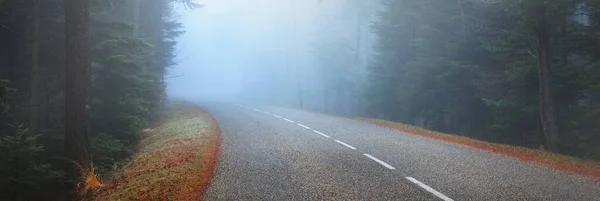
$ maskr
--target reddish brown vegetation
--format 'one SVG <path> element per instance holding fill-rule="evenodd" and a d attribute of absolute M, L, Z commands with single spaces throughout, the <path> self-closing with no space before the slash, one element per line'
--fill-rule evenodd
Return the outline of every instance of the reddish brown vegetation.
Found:
<path fill-rule="evenodd" d="M 207 113 L 195 107 L 189 105 L 176 111 L 172 117 L 166 119 L 154 129 L 149 129 L 140 143 L 140 149 L 132 158 L 131 163 L 118 172 L 112 177 L 110 182 L 97 192 L 93 199 L 97 200 L 199 200 L 206 189 L 216 166 L 217 155 L 220 142 L 220 130 L 214 119 Z"/>
<path fill-rule="evenodd" d="M 220 130 L 216 121 L 214 118 L 210 117 L 211 125 L 213 125 L 211 133 L 212 139 L 210 147 L 205 147 L 201 152 L 203 157 L 201 157 L 204 161 L 202 170 L 197 172 L 193 177 L 193 178 L 198 180 L 198 184 L 196 188 L 186 189 L 180 189 L 175 200 L 199 200 L 197 199 L 189 199 L 192 198 L 198 198 L 201 200 L 202 195 L 205 193 L 209 185 L 215 170 L 216 170 L 218 152 L 220 145 L 221 138 L 220 134 Z"/>

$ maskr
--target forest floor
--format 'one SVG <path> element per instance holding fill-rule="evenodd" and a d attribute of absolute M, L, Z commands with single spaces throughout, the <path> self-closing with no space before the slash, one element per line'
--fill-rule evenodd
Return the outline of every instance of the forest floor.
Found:
<path fill-rule="evenodd" d="M 199 200 L 210 180 L 215 169 L 217 153 L 220 141 L 220 131 L 216 122 L 209 114 L 193 104 L 181 103 L 175 103 L 170 113 L 163 119 L 159 125 L 151 129 L 146 129 L 139 146 L 137 153 L 132 156 L 130 163 L 123 168 L 115 172 L 108 182 L 104 184 L 104 187 L 95 193 L 92 200 Z"/>
<path fill-rule="evenodd" d="M 487 151 L 515 158 L 527 162 L 550 167 L 555 169 L 591 177 L 600 180 L 600 162 L 552 153 L 542 149 L 535 149 L 523 147 L 493 143 L 477 140 L 471 138 L 443 133 L 433 131 L 418 127 L 400 123 L 382 120 L 366 118 L 349 117 L 353 119 L 382 126 L 395 129 L 402 132 L 426 137 L 462 145 L 473 148 Z"/>

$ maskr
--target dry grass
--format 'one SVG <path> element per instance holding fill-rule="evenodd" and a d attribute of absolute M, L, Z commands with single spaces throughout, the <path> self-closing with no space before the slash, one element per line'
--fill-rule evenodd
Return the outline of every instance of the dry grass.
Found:
<path fill-rule="evenodd" d="M 552 168 L 591 177 L 600 180 L 600 163 L 596 161 L 586 160 L 579 158 L 552 153 L 541 149 L 534 149 L 516 146 L 506 145 L 487 142 L 473 139 L 465 137 L 437 132 L 418 127 L 390 121 L 364 118 L 352 118 L 354 119 L 391 128 L 407 133 L 445 141 L 448 142 L 464 145 L 469 147 L 488 151 L 507 156 L 513 157 L 523 161 L 548 166 Z"/>
<path fill-rule="evenodd" d="M 94 168 L 90 168 L 86 170 L 81 171 L 83 172 L 81 177 L 82 183 L 78 184 L 78 198 L 76 199 L 83 199 L 87 196 L 94 192 L 95 189 L 100 189 L 105 187 L 105 185 L 101 182 L 99 178 L 95 173 L 95 169 Z"/>
<path fill-rule="evenodd" d="M 169 117 L 163 120 L 162 124 L 152 129 L 147 129 L 137 151 L 127 166 L 116 172 L 107 184 L 94 195 L 94 200 L 199 200 L 203 191 L 210 179 L 214 170 L 219 139 L 219 131 L 215 121 L 205 112 L 194 106 L 188 105 L 179 105 Z"/>

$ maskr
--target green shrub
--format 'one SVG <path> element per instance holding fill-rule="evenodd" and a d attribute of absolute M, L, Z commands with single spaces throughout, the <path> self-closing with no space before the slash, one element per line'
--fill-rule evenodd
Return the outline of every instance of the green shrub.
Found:
<path fill-rule="evenodd" d="M 114 168 L 122 166 L 122 163 L 131 155 L 132 151 L 132 146 L 128 146 L 121 141 L 109 135 L 102 133 L 100 133 L 92 136 L 92 142 L 91 146 L 92 152 L 94 159 L 94 164 L 98 173 L 103 174 L 108 172 L 114 169 Z"/>
<path fill-rule="evenodd" d="M 40 154 L 44 152 L 44 147 L 38 142 L 41 135 L 33 134 L 21 126 L 18 126 L 14 135 L 7 135 L 0 138 L 0 197 L 10 200 L 29 200 L 34 199 L 34 196 L 41 196 L 33 192 L 39 192 L 40 189 L 53 186 L 62 185 L 64 177 L 63 172 L 57 170 L 49 164 L 40 162 Z"/>

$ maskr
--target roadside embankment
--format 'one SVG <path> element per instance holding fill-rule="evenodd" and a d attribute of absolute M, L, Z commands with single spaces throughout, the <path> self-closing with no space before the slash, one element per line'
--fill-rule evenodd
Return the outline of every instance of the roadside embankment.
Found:
<path fill-rule="evenodd" d="M 217 155 L 220 139 L 220 130 L 215 120 L 206 112 L 197 106 L 189 103 L 178 102 L 173 104 L 169 112 L 158 126 L 150 129 L 146 129 L 141 141 L 137 152 L 132 157 L 128 165 L 115 171 L 103 188 L 96 191 L 92 200 L 200 200 L 202 194 L 209 182 L 215 169 Z"/>

